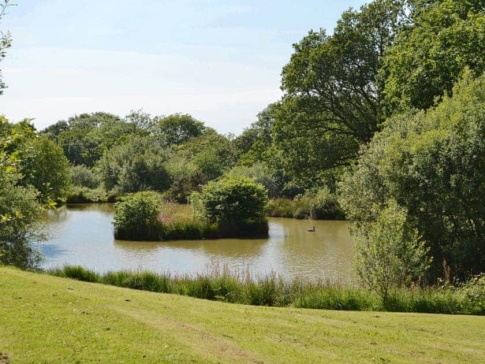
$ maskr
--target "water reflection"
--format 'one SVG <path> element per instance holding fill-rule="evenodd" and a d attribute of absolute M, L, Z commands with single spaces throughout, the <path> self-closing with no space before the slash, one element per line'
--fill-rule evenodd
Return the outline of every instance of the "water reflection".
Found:
<path fill-rule="evenodd" d="M 180 274 L 196 274 L 205 271 L 216 262 L 222 265 L 226 265 L 232 270 L 249 273 L 258 276 L 274 272 L 289 280 L 298 277 L 311 280 L 324 279 L 348 282 L 351 278 L 353 243 L 348 233 L 348 225 L 344 222 L 322 221 L 307 221 L 288 219 L 270 219 L 269 239 L 242 240 L 238 239 L 156 242 L 138 242 L 114 240 L 112 226 L 113 206 L 109 204 L 91 205 L 76 205 L 49 212 L 48 217 L 51 237 L 42 250 L 46 257 L 45 267 L 61 266 L 65 264 L 78 264 L 100 272 L 125 269 L 147 269 L 158 272 L 168 272 Z M 314 225 L 315 232 L 309 231 Z"/>

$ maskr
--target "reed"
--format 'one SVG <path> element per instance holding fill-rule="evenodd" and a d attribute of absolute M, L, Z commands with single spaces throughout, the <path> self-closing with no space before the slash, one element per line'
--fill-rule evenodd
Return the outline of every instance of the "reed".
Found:
<path fill-rule="evenodd" d="M 384 301 L 375 293 L 360 289 L 322 281 L 318 282 L 306 282 L 299 279 L 288 281 L 273 273 L 260 277 L 253 277 L 249 271 L 231 271 L 228 267 L 215 263 L 207 268 L 206 272 L 194 275 L 173 275 L 169 273 L 160 274 L 144 271 L 131 271 L 109 272 L 102 275 L 78 266 L 66 266 L 62 268 L 47 270 L 48 274 L 90 282 L 94 282 L 147 291 L 176 294 L 209 300 L 261 306 L 275 306 L 280 307 L 291 306 L 299 308 L 364 311 L 415 312 L 428 313 L 485 315 L 485 275 L 473 282 L 457 287 L 447 286 L 406 289 L 397 290 Z"/>

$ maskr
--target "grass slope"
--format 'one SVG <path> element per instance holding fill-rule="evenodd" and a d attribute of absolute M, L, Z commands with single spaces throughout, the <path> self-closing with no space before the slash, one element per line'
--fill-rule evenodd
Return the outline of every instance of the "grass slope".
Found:
<path fill-rule="evenodd" d="M 44 275 L 24 272 L 8 268 L 0 268 L 0 353 L 6 353 L 11 363 L 76 362 L 158 363 L 163 362 L 228 362 L 310 363 L 315 362 L 438 362 L 445 363 L 468 362 L 483 362 L 485 355 L 485 317 L 364 312 L 348 312 L 259 307 L 220 303 L 179 296 L 152 293 L 87 283 Z"/>

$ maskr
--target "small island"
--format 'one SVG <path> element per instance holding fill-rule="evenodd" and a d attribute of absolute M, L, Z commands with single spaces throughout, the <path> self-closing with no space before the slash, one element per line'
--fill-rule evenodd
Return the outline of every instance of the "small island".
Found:
<path fill-rule="evenodd" d="M 268 237 L 268 223 L 264 213 L 267 202 L 267 190 L 260 184 L 248 178 L 242 177 L 224 177 L 224 178 L 210 182 L 199 192 L 192 193 L 190 197 L 191 212 L 179 214 L 167 212 L 162 203 L 162 196 L 158 193 L 149 191 L 139 192 L 128 196 L 122 201 L 117 203 L 114 219 L 114 234 L 116 239 L 150 241 L 231 238 L 263 238 Z"/>

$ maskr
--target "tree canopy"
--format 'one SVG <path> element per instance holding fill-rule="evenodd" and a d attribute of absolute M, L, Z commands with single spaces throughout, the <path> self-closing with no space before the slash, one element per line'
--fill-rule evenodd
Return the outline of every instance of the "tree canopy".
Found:
<path fill-rule="evenodd" d="M 482 1 L 433 0 L 435 1 L 409 1 L 409 21 L 401 27 L 394 43 L 387 51 L 384 58 L 381 75 L 385 80 L 385 102 L 388 114 L 410 108 L 426 109 L 434 105 L 437 99 L 451 92 L 453 85 L 457 82 L 465 68 L 470 69 L 476 77 L 485 71 L 485 7 Z"/>
<path fill-rule="evenodd" d="M 310 178 L 317 173 L 326 169 L 346 165 L 355 158 L 360 145 L 368 142 L 379 128 L 384 119 L 382 107 L 382 85 L 378 77 L 384 53 L 393 42 L 402 12 L 402 5 L 400 1 L 378 0 L 361 7 L 360 11 L 349 10 L 343 13 L 332 35 L 328 35 L 325 30 L 312 31 L 298 43 L 294 45 L 295 52 L 282 72 L 282 88 L 285 93 L 281 104 L 277 109 L 274 126 L 274 136 L 277 147 L 281 149 L 286 160 L 286 166 L 293 174 L 303 178 Z"/>
<path fill-rule="evenodd" d="M 485 271 L 485 211 L 483 200 L 485 193 L 485 90 L 485 76 L 474 79 L 470 72 L 454 88 L 452 97 L 444 96 L 442 103 L 426 112 L 415 112 L 395 117 L 387 121 L 382 132 L 378 134 L 364 151 L 355 168 L 342 185 L 342 202 L 349 218 L 361 224 L 375 222 L 393 199 L 407 211 L 407 227 L 416 229 L 426 243 L 433 261 L 432 279 L 443 275 L 443 264 L 449 267 L 456 277 L 467 277 L 471 274 Z"/>

